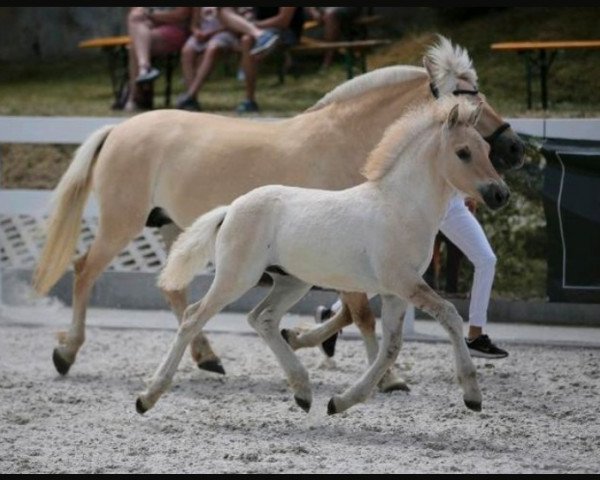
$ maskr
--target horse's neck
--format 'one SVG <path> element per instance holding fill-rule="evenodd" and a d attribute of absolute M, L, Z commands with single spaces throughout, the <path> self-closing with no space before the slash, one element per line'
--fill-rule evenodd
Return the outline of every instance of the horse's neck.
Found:
<path fill-rule="evenodd" d="M 362 178 L 359 173 L 368 155 L 381 139 L 386 128 L 406 112 L 411 106 L 431 98 L 427 76 L 377 89 L 295 117 L 298 125 L 294 130 L 295 134 L 302 136 L 306 139 L 305 144 L 312 145 L 318 144 L 318 150 L 322 159 L 343 157 L 343 165 L 339 166 L 358 179 Z M 344 173 L 338 168 L 339 176 Z M 344 141 L 338 141 L 342 137 Z"/>
<path fill-rule="evenodd" d="M 386 199 L 386 203 L 401 210 L 405 210 L 407 205 L 414 205 L 421 221 L 428 221 L 437 226 L 441 220 L 447 208 L 448 203 L 455 190 L 441 174 L 439 162 L 439 147 L 434 137 L 430 137 L 425 143 L 412 142 L 401 155 L 389 172 L 374 183 Z"/>

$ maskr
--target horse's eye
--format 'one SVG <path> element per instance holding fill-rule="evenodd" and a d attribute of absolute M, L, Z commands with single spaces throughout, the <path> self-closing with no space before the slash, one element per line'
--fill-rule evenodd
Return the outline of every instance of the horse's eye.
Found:
<path fill-rule="evenodd" d="M 456 152 L 456 153 L 459 158 L 463 161 L 466 162 L 470 161 L 471 157 L 471 153 L 469 149 L 465 147 L 460 149 Z"/>

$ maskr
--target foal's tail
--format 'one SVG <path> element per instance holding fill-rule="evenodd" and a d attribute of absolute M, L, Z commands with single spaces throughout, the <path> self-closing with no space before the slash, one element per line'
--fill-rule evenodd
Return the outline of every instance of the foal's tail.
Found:
<path fill-rule="evenodd" d="M 72 259 L 80 231 L 83 210 L 91 189 L 93 167 L 98 153 L 108 135 L 116 125 L 107 125 L 93 132 L 78 148 L 70 165 L 62 177 L 54 191 L 52 200 L 53 208 L 47 223 L 47 238 L 33 276 L 33 285 L 38 294 L 46 294 L 64 273 Z"/>
<path fill-rule="evenodd" d="M 201 216 L 179 236 L 172 246 L 166 264 L 161 273 L 158 280 L 158 286 L 164 290 L 171 291 L 184 289 L 192 280 L 195 274 L 205 268 L 209 262 L 214 261 L 215 245 L 216 239 L 219 228 L 223 221 L 229 208 L 228 206 L 220 206 Z"/>

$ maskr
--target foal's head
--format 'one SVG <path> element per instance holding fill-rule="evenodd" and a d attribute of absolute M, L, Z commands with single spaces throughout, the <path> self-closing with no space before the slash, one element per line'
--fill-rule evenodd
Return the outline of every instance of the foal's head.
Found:
<path fill-rule="evenodd" d="M 484 108 L 483 102 L 475 106 L 469 101 L 454 99 L 449 99 L 440 103 L 440 114 L 445 116 L 440 134 L 440 172 L 446 180 L 455 188 L 467 195 L 486 204 L 491 209 L 498 209 L 507 203 L 510 193 L 508 188 L 491 163 L 489 156 L 490 147 L 475 128 Z"/>
<path fill-rule="evenodd" d="M 437 44 L 431 47 L 423 59 L 423 63 L 430 78 L 430 83 L 432 94 L 437 97 L 448 95 L 469 98 L 475 105 L 483 101 L 483 109 L 476 126 L 479 132 L 491 146 L 490 158 L 495 168 L 499 171 L 519 168 L 523 165 L 525 148 L 523 142 L 510 126 L 487 102 L 485 96 L 478 90 L 477 81 L 477 76 L 468 53 L 458 45 L 454 45 L 445 37 L 439 35 Z"/>

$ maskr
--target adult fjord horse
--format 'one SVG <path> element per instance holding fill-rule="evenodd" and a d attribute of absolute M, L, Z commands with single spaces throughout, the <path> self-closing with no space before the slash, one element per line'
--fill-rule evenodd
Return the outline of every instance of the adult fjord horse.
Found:
<path fill-rule="evenodd" d="M 193 113 L 177 110 L 159 110 L 137 115 L 117 125 L 109 125 L 94 132 L 79 148 L 54 192 L 55 207 L 49 218 L 47 238 L 34 275 L 34 287 L 41 294 L 47 293 L 63 274 L 71 262 L 80 230 L 81 214 L 90 191 L 94 189 L 100 210 L 98 231 L 88 251 L 74 262 L 73 314 L 69 330 L 58 334 L 59 342 L 53 353 L 54 364 L 59 373 L 67 374 L 85 340 L 86 307 L 93 283 L 119 252 L 138 235 L 158 207 L 174 222 L 160 227 L 167 245 L 198 216 L 259 186 L 273 184 L 340 190 L 363 182 L 364 178 L 359 171 L 367 155 L 380 139 L 385 129 L 413 105 L 455 93 L 477 100 L 483 97 L 477 93 L 477 75 L 465 50 L 440 36 L 439 42 L 429 49 L 424 60 L 425 67 L 397 66 L 378 69 L 343 83 L 306 111 L 291 118 L 268 123 L 205 113 Z M 491 158 L 496 168 L 509 168 L 523 161 L 523 145 L 519 138 L 488 103 L 484 103 L 484 109 L 476 128 L 491 144 Z M 220 361 L 201 332 L 191 344 L 191 354 L 200 368 L 223 372 Z M 179 321 L 187 304 L 183 290 L 164 292 Z"/>
<path fill-rule="evenodd" d="M 438 102 L 426 102 L 392 124 L 367 159 L 364 171 L 367 181 L 351 188 L 336 191 L 276 185 L 262 186 L 238 198 L 229 206 L 218 207 L 197 219 L 174 243 L 159 279 L 160 286 L 167 290 L 178 290 L 187 286 L 197 272 L 211 261 L 217 266 L 214 279 L 204 298 L 186 309 L 183 320 L 167 353 L 144 391 L 138 397 L 135 408 L 141 414 L 153 406 L 170 385 L 186 347 L 211 317 L 252 288 L 266 270 L 273 278 L 273 286 L 267 296 L 249 313 L 248 320 L 271 349 L 284 369 L 296 403 L 307 412 L 312 405 L 312 392 L 307 371 L 279 333 L 279 323 L 283 315 L 315 285 L 342 291 L 374 292 L 382 297 L 382 346 L 373 362 L 357 382 L 340 395 L 334 395 L 328 403 L 328 414 L 341 412 L 366 398 L 396 359 L 401 347 L 403 315 L 407 302 L 415 303 L 436 318 L 447 332 L 453 347 L 458 381 L 463 391 L 463 401 L 468 408 L 480 411 L 482 400 L 475 369 L 462 334 L 462 319 L 450 302 L 443 299 L 423 281 L 422 276 L 431 259 L 434 240 L 450 200 L 457 190 L 496 210 L 508 202 L 509 191 L 489 160 L 489 146 L 474 128 L 482 108 L 464 99 L 446 97 Z"/>

